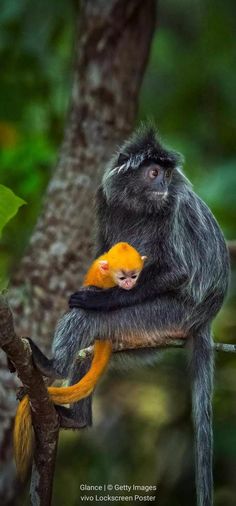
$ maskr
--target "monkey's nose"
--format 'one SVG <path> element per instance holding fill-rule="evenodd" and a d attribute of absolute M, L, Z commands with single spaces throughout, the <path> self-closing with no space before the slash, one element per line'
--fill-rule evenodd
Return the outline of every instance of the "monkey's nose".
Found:
<path fill-rule="evenodd" d="M 132 284 L 131 280 L 127 279 L 126 281 L 125 279 L 125 286 L 128 288 L 132 286 Z"/>

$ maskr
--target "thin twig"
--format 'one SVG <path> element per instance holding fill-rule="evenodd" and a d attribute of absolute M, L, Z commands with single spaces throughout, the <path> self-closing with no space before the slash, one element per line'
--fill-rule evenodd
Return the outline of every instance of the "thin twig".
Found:
<path fill-rule="evenodd" d="M 236 344 L 234 345 L 235 344 L 219 343 L 214 343 L 214 348 L 216 351 L 220 351 L 227 352 L 236 353 Z"/>
<path fill-rule="evenodd" d="M 142 346 L 138 343 L 126 341 L 122 343 L 114 343 L 113 348 L 113 352 L 116 353 L 132 350 L 144 348 L 160 349 L 177 348 L 184 348 L 186 343 L 186 338 L 180 339 L 169 339 L 167 343 L 158 344 L 157 342 L 151 341 L 148 342 L 142 341 Z M 236 344 L 218 343 L 214 342 L 213 349 L 218 352 L 236 353 Z M 91 346 L 80 351 L 78 354 L 81 360 L 82 360 L 89 356 L 93 354 L 93 346 Z"/>
<path fill-rule="evenodd" d="M 0 346 L 5 352 L 15 367 L 18 375 L 30 399 L 32 415 L 32 420 L 35 433 L 35 448 L 30 492 L 32 505 L 47 506 L 51 504 L 52 489 L 54 473 L 59 427 L 59 423 L 58 416 L 52 402 L 50 401 L 47 390 L 41 374 L 34 366 L 32 361 L 30 348 L 27 341 L 18 337 L 15 333 L 12 314 L 9 306 L 6 300 L 0 297 Z"/>

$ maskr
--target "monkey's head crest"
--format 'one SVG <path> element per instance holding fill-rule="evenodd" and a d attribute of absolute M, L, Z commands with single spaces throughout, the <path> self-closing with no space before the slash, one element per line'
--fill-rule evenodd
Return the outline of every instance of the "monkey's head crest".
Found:
<path fill-rule="evenodd" d="M 153 124 L 148 123 L 148 124 L 142 126 L 134 132 L 132 136 L 122 145 L 118 156 L 117 163 L 118 166 L 129 163 L 130 167 L 136 168 L 138 166 L 144 161 L 150 160 L 159 162 L 161 166 L 164 166 L 173 168 L 178 166 L 182 166 L 183 162 L 183 156 L 172 150 L 165 148 L 162 143 L 155 127 Z"/>
<path fill-rule="evenodd" d="M 138 129 L 121 147 L 118 153 L 112 159 L 103 177 L 103 189 L 107 199 L 112 204 L 120 205 L 128 209 L 144 212 L 153 212 L 153 209 L 158 209 L 167 203 L 170 193 L 176 183 L 180 181 L 181 177 L 179 170 L 183 163 L 183 157 L 178 153 L 163 146 L 155 128 L 151 123 Z"/>

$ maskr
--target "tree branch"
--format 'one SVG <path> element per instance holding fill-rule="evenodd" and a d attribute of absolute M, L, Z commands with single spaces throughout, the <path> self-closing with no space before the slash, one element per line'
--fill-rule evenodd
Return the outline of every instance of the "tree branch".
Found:
<path fill-rule="evenodd" d="M 34 367 L 31 356 L 31 351 L 27 341 L 18 337 L 15 333 L 12 314 L 9 306 L 6 300 L 0 297 L 0 346 L 14 365 L 18 375 L 26 391 L 30 398 L 33 425 L 35 433 L 35 450 L 34 454 L 30 493 L 31 497 L 31 503 L 34 505 L 48 506 L 51 502 L 53 480 L 59 428 L 59 422 L 57 413 L 52 403 L 49 398 L 47 390 L 40 372 Z"/>
<path fill-rule="evenodd" d="M 182 348 L 184 348 L 186 343 L 185 337 L 178 339 L 169 338 L 168 341 L 164 342 L 160 345 L 160 341 L 152 340 L 152 339 L 147 342 L 141 341 L 143 342 L 132 341 L 126 340 L 121 343 L 113 343 L 113 353 L 125 352 L 130 350 L 145 349 L 149 348 L 154 349 Z M 236 353 L 236 344 L 219 343 L 213 342 L 213 349 L 218 352 L 222 351 L 229 353 Z M 91 346 L 80 351 L 78 354 L 81 360 L 93 354 L 93 346 Z"/>

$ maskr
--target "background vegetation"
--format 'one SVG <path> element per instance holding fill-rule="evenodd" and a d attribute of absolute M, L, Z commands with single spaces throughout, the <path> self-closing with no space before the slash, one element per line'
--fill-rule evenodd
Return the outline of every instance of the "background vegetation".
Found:
<path fill-rule="evenodd" d="M 235 164 L 236 113 L 235 30 L 236 3 L 232 0 L 209 2 L 205 0 L 190 2 L 186 0 L 159 1 L 159 19 L 140 99 L 139 121 L 151 116 L 157 121 L 163 139 L 186 155 L 185 169 L 196 190 L 213 210 L 228 239 L 236 238 L 235 221 Z M 65 0 L 53 1 L 3 0 L 0 12 L 1 95 L 0 110 L 0 183 L 6 185 L 27 202 L 7 227 L 1 239 L 0 268 L 2 281 L 7 279 L 22 255 L 39 212 L 44 192 L 56 159 L 62 136 L 70 91 L 72 72 L 71 48 L 74 40 L 74 4 Z M 158 484 L 157 502 L 159 506 L 193 505 L 194 489 L 192 454 L 192 432 L 190 420 L 190 403 L 187 385 L 184 352 L 172 352 L 160 359 L 158 367 L 131 372 L 127 374 L 112 372 L 99 389 L 95 404 L 95 429 L 83 434 L 66 433 L 62 435 L 57 468 L 54 501 L 58 505 L 80 505 L 79 483 L 90 483 Z M 215 474 L 216 506 L 234 506 L 236 499 L 236 356 L 217 356 L 214 406 L 215 420 Z M 235 272 L 233 272 L 230 296 L 215 325 L 215 339 L 235 342 L 235 319 L 234 302 Z"/>

